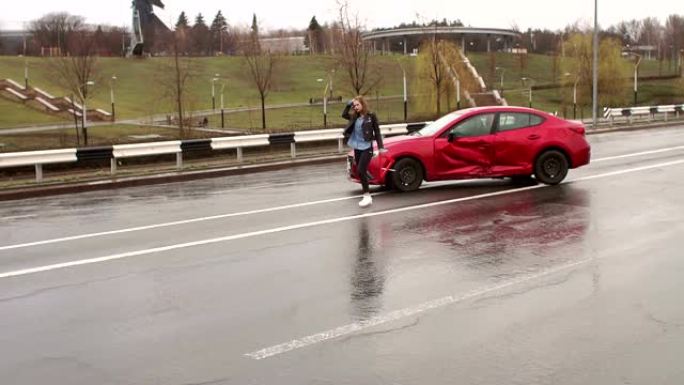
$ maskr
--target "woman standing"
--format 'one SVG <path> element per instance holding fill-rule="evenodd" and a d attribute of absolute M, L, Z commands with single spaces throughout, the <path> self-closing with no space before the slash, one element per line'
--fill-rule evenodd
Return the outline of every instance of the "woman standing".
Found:
<path fill-rule="evenodd" d="M 362 96 L 358 96 L 348 102 L 341 116 L 350 122 L 344 132 L 344 140 L 350 147 L 354 149 L 354 161 L 356 165 L 358 175 L 362 185 L 363 191 L 363 197 L 359 204 L 360 207 L 366 207 L 372 204 L 372 198 L 369 191 L 369 186 L 368 182 L 372 177 L 368 172 L 368 166 L 373 154 L 373 148 L 372 143 L 374 139 L 377 142 L 378 152 L 385 152 L 379 127 L 377 117 L 374 113 L 370 112 L 366 101 Z"/>

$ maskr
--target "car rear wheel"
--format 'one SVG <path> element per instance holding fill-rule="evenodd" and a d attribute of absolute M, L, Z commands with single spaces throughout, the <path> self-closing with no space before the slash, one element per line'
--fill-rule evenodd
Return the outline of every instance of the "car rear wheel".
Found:
<path fill-rule="evenodd" d="M 416 160 L 408 158 L 398 160 L 393 167 L 394 171 L 392 174 L 392 183 L 393 187 L 403 192 L 412 191 L 418 189 L 423 180 L 423 171 L 421 165 Z"/>
<path fill-rule="evenodd" d="M 534 173 L 536 179 L 544 184 L 553 185 L 559 184 L 566 176 L 568 172 L 569 164 L 567 159 L 564 154 L 556 150 L 548 150 L 540 155 L 535 162 Z"/>

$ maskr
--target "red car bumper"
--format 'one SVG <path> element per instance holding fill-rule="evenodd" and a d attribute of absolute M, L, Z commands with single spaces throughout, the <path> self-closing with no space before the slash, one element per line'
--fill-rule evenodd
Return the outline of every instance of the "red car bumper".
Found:
<path fill-rule="evenodd" d="M 374 185 L 385 185 L 387 175 L 390 171 L 390 165 L 393 164 L 394 160 L 388 156 L 379 154 L 373 156 L 369 164 L 368 171 L 372 177 L 369 180 L 369 184 Z M 356 166 L 353 155 L 349 154 L 347 157 L 347 174 L 349 179 L 354 182 L 360 183 Z"/>

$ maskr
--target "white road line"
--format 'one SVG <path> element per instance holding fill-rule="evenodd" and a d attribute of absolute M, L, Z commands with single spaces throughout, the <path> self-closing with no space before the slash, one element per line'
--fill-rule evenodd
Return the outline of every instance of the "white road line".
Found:
<path fill-rule="evenodd" d="M 18 244 L 0 246 L 0 251 L 27 247 L 62 242 L 123 233 L 145 230 L 167 227 L 205 221 L 233 217 L 257 214 L 302 207 L 307 206 L 334 202 L 352 199 L 358 199 L 360 195 L 338 198 L 286 205 L 282 206 L 217 215 L 163 223 L 142 226 L 122 229 L 77 235 Z M 383 194 L 381 193 L 375 193 L 373 195 Z"/>
<path fill-rule="evenodd" d="M 248 353 L 244 355 L 258 360 L 285 353 L 290 351 L 344 336 L 366 329 L 426 312 L 430 310 L 454 304 L 516 285 L 522 283 L 530 281 L 584 264 L 592 260 L 592 258 L 586 259 L 544 270 L 537 273 L 510 280 L 503 283 L 470 291 L 458 296 L 447 296 L 395 311 L 366 320 L 352 323 L 301 338 Z"/>
<path fill-rule="evenodd" d="M 14 216 L 0 217 L 0 221 L 7 221 L 19 219 L 33 218 L 38 216 L 34 214 L 30 214 L 28 215 L 18 215 Z"/>
<path fill-rule="evenodd" d="M 605 259 L 612 255 L 623 255 L 622 251 L 618 249 L 606 255 L 586 258 L 581 260 L 549 268 L 501 283 L 473 290 L 458 296 L 451 295 L 432 300 L 374 317 L 370 319 L 345 325 L 269 347 L 264 348 L 244 355 L 256 360 L 260 360 L 301 348 L 355 333 L 362 330 L 423 313 L 430 310 L 447 306 L 514 286 L 532 281 L 564 271 L 572 269 L 587 263 Z M 593 179 L 598 176 L 583 178 L 581 180 Z M 677 233 L 675 228 L 670 234 Z"/>
<path fill-rule="evenodd" d="M 676 146 L 672 147 L 660 149 L 641 152 L 621 155 L 615 156 L 606 157 L 597 159 L 592 159 L 590 163 L 595 163 L 599 162 L 625 158 L 656 154 L 666 152 L 675 151 L 684 149 L 684 146 Z"/>
<path fill-rule="evenodd" d="M 372 217 L 416 210 L 467 201 L 510 194 L 547 187 L 546 185 L 536 185 L 521 188 L 494 192 L 477 195 L 421 204 L 375 212 L 329 219 L 250 232 L 178 244 L 111 255 L 35 267 L 0 273 L 0 279 L 25 275 L 71 267 L 115 260 L 173 250 L 230 241 L 264 235 L 355 220 L 362 218 Z M 652 169 L 656 168 L 683 164 L 684 160 L 675 161 L 640 167 L 583 177 L 571 180 L 564 183 L 571 183 Z"/>
<path fill-rule="evenodd" d="M 205 221 L 220 219 L 278 211 L 302 207 L 335 202 L 353 199 L 357 199 L 359 195 L 354 196 L 328 199 L 287 205 L 261 209 L 196 218 L 128 228 L 98 232 L 44 240 L 0 246 L 0 251 L 50 244 L 117 234 L 181 225 Z M 684 149 L 684 146 L 677 146 L 668 148 L 602 158 L 596 159 L 591 161 L 592 163 L 623 158 L 640 156 Z M 455 182 L 436 182 L 431 186 L 454 183 Z M 385 194 L 382 192 L 372 194 L 375 195 Z"/>
<path fill-rule="evenodd" d="M 376 212 L 335 218 L 274 228 L 251 232 L 178 244 L 99 257 L 54 264 L 8 272 L 0 273 L 0 278 L 4 278 L 32 274 L 40 272 L 52 270 L 125 258 L 190 247 L 230 241 L 257 236 L 293 230 L 324 225 L 354 220 L 366 217 L 370 217 L 420 209 L 452 203 L 477 199 L 493 196 L 508 194 L 515 191 L 520 191 L 533 189 L 544 187 L 543 185 L 536 185 L 512 190 L 508 190 L 472 196 L 405 207 Z"/>

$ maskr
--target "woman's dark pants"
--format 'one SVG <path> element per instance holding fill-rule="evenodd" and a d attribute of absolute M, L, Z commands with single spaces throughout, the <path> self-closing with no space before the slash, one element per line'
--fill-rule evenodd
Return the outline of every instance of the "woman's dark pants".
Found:
<path fill-rule="evenodd" d="M 368 172 L 368 166 L 372 156 L 372 148 L 365 150 L 354 150 L 354 157 L 357 169 L 357 173 L 361 182 L 364 194 L 369 192 L 369 182 L 368 184 L 370 174 Z"/>

